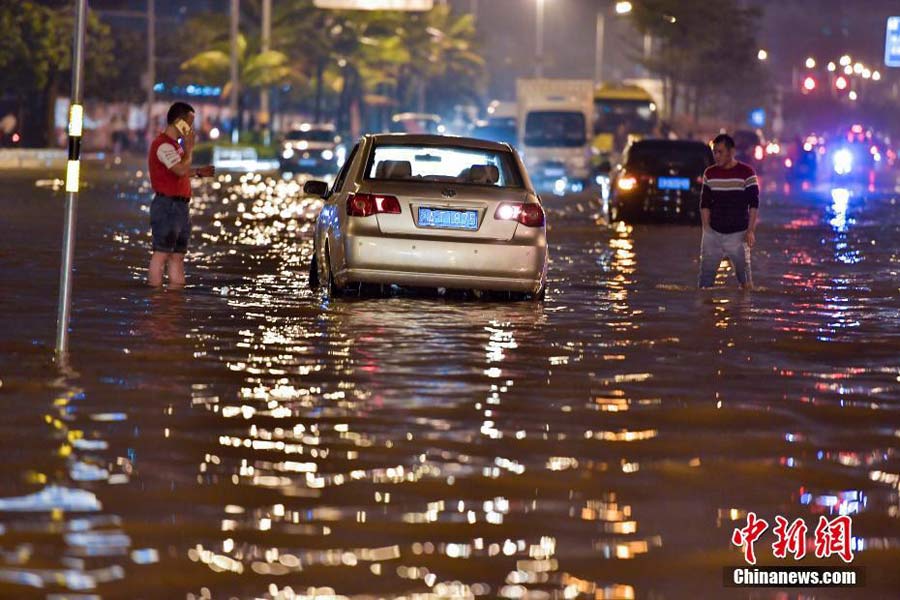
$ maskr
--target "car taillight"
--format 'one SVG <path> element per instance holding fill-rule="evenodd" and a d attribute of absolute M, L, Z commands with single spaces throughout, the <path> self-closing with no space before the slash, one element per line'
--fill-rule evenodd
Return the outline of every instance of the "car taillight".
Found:
<path fill-rule="evenodd" d="M 638 181 L 636 177 L 630 175 L 626 175 L 618 178 L 617 186 L 620 190 L 625 191 L 631 191 L 637 187 Z"/>
<path fill-rule="evenodd" d="M 754 149 L 754 158 L 759 161 L 761 161 L 764 157 L 764 150 L 762 146 L 761 145 L 757 145 Z"/>
<path fill-rule="evenodd" d="M 502 203 L 497 208 L 493 218 L 500 220 L 513 220 L 517 221 L 521 224 L 530 227 L 542 227 L 545 223 L 545 217 L 544 212 L 539 204 L 529 203 Z"/>
<path fill-rule="evenodd" d="M 390 196 L 362 193 L 364 194 L 350 194 L 347 201 L 347 216 L 367 217 L 377 213 L 400 214 L 401 210 L 399 201 L 395 196 Z"/>

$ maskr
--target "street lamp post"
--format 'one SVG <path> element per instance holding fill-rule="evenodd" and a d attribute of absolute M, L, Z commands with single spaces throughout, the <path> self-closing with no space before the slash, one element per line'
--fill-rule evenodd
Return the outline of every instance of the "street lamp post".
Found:
<path fill-rule="evenodd" d="M 543 77 L 543 67 L 544 55 L 543 40 L 544 18 L 544 12 L 545 0 L 537 0 L 536 35 L 536 50 L 535 77 L 539 78 Z"/>
<path fill-rule="evenodd" d="M 156 133 L 154 125 L 152 107 L 155 100 L 155 81 L 156 77 L 155 56 L 155 24 L 156 20 L 155 11 L 155 0 L 148 0 L 147 5 L 147 58 L 148 62 L 147 81 L 147 100 L 146 117 L 147 121 L 146 125 L 145 140 L 148 148 Z"/>
<path fill-rule="evenodd" d="M 269 145 L 271 141 L 271 135 L 272 127 L 271 123 L 269 90 L 267 86 L 263 86 L 260 92 L 260 121 L 263 127 L 264 144 Z M 262 11 L 262 24 L 261 51 L 264 53 L 269 51 L 270 47 L 272 0 L 263 0 Z"/>
<path fill-rule="evenodd" d="M 595 52 L 595 64 L 594 75 L 595 85 L 601 84 L 603 80 L 603 72 L 604 52 L 606 9 L 597 12 L 596 23 Z M 617 1 L 614 5 L 616 15 L 624 15 L 632 12 L 632 3 L 627 1 Z M 644 51 L 645 59 L 649 52 L 649 36 L 645 36 L 644 41 Z"/>
<path fill-rule="evenodd" d="M 604 48 L 605 26 L 605 11 L 598 11 L 596 19 L 595 61 L 594 78 L 595 87 L 601 84 L 603 80 L 603 62 Z"/>
<path fill-rule="evenodd" d="M 71 311 L 72 279 L 77 208 L 80 174 L 80 154 L 83 125 L 83 108 L 82 104 L 83 88 L 84 53 L 87 12 L 87 0 L 78 0 L 76 5 L 72 60 L 72 84 L 68 132 L 69 136 L 67 169 L 66 174 L 66 197 L 64 223 L 64 234 L 60 275 L 60 284 L 57 325 L 56 352 L 63 358 L 68 351 L 69 329 Z"/>
<path fill-rule="evenodd" d="M 239 83 L 238 78 L 238 59 L 237 52 L 238 32 L 239 0 L 231 0 L 230 21 L 230 80 L 231 84 L 230 105 L 230 110 L 232 121 L 232 143 L 236 143 L 239 141 L 240 117 L 238 114 Z"/>

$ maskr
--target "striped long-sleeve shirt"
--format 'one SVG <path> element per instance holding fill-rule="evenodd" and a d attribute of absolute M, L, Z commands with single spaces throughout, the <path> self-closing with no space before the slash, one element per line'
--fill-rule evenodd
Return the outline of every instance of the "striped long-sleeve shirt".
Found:
<path fill-rule="evenodd" d="M 725 168 L 714 165 L 706 169 L 703 178 L 700 207 L 710 209 L 710 227 L 720 233 L 734 233 L 746 230 L 749 225 L 749 209 L 759 207 L 759 187 L 756 173 L 749 165 L 739 162 L 733 168 Z"/>

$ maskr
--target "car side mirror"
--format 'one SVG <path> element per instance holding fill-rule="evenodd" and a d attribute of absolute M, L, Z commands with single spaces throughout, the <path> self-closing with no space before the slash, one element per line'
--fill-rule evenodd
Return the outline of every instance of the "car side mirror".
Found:
<path fill-rule="evenodd" d="M 305 195 L 323 198 L 325 197 L 328 191 L 328 185 L 325 181 L 309 180 L 304 183 L 303 191 Z"/>

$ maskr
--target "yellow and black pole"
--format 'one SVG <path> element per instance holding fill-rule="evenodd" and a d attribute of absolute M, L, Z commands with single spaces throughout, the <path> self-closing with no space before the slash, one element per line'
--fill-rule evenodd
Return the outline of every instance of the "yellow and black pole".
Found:
<path fill-rule="evenodd" d="M 87 12 L 87 0 L 75 0 L 76 5 L 75 26 L 72 59 L 72 90 L 69 114 L 68 137 L 68 157 L 66 175 L 66 202 L 60 283 L 56 353 L 62 355 L 68 351 L 68 332 L 71 312 L 72 270 L 80 173 L 80 156 L 83 122 L 82 88 L 84 57 L 83 58 Z"/>

